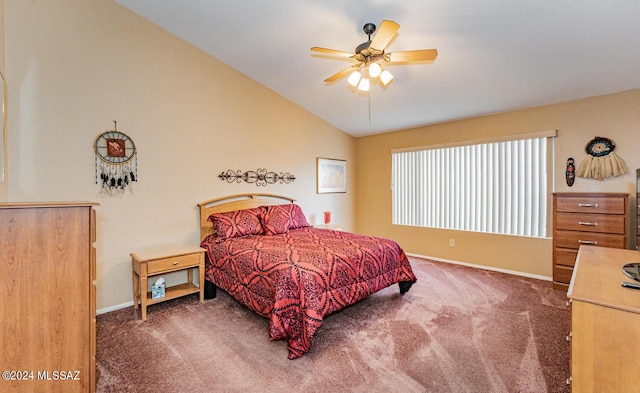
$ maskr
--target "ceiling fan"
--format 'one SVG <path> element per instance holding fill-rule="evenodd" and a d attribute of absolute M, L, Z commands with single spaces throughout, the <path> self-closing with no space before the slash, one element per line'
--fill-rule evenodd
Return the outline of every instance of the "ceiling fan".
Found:
<path fill-rule="evenodd" d="M 357 62 L 324 80 L 328 83 L 334 82 L 349 74 L 348 83 L 362 91 L 369 91 L 370 78 L 378 78 L 385 87 L 394 79 L 389 71 L 383 69 L 382 64 L 393 64 L 413 62 L 434 61 L 438 53 L 436 49 L 415 50 L 386 53 L 385 49 L 399 30 L 399 24 L 390 20 L 383 20 L 378 31 L 372 40 L 371 36 L 376 30 L 376 25 L 372 23 L 366 23 L 362 29 L 369 39 L 356 47 L 354 53 L 319 47 L 312 47 L 311 51 L 348 58 Z"/>

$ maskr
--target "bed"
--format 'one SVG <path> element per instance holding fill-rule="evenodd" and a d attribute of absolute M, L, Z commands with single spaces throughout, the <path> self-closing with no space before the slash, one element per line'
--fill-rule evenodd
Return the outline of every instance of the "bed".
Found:
<path fill-rule="evenodd" d="M 222 289 L 255 313 L 269 319 L 269 339 L 274 340 L 288 340 L 288 359 L 299 358 L 310 350 L 313 336 L 322 323 L 324 317 L 391 285 L 398 284 L 401 295 L 406 293 L 417 279 L 405 254 L 397 243 L 387 239 L 310 226 L 301 208 L 292 198 L 271 194 L 236 194 L 199 203 L 200 213 L 201 245 L 205 250 L 205 298 L 215 298 L 217 288 Z"/>

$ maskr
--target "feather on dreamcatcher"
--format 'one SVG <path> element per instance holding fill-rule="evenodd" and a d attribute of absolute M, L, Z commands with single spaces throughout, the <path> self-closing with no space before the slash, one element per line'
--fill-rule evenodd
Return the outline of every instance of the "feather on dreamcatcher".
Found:
<path fill-rule="evenodd" d="M 627 169 L 623 160 L 614 153 L 615 146 L 614 142 L 610 139 L 597 136 L 587 144 L 585 148 L 587 155 L 578 168 L 576 172 L 576 176 L 584 178 L 590 178 L 598 180 L 603 180 L 612 176 L 619 176 L 627 173 Z"/>
<path fill-rule="evenodd" d="M 112 195 L 117 192 L 123 192 L 128 188 L 132 193 L 132 183 L 137 181 L 137 154 L 135 145 L 129 136 L 116 130 L 116 121 L 114 121 L 114 130 L 104 132 L 97 136 L 94 143 L 95 156 L 96 184 L 101 184 L 101 193 L 106 193 Z"/>

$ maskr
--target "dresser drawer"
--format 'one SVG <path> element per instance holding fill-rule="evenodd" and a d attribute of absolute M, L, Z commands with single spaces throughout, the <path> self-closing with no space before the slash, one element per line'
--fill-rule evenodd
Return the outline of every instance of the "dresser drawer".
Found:
<path fill-rule="evenodd" d="M 586 232 L 564 231 L 555 231 L 554 236 L 556 250 L 560 248 L 567 248 L 576 250 L 583 245 L 589 245 L 614 248 L 625 248 L 627 243 L 627 238 L 625 235 L 621 235 L 602 233 Z"/>
<path fill-rule="evenodd" d="M 157 273 L 183 269 L 189 266 L 199 266 L 201 254 L 190 254 L 188 255 L 176 256 L 150 261 L 147 262 L 147 272 L 149 275 Z"/>
<path fill-rule="evenodd" d="M 570 283 L 573 271 L 573 267 L 564 266 L 560 265 L 556 265 L 554 266 L 553 275 L 553 279 L 554 281 L 567 284 Z"/>
<path fill-rule="evenodd" d="M 563 212 L 591 213 L 600 214 L 613 214 L 626 215 L 626 198 L 622 197 L 603 197 L 584 195 L 586 196 L 570 196 L 556 195 L 556 212 Z"/>
<path fill-rule="evenodd" d="M 554 243 L 556 250 L 559 248 L 573 249 L 577 250 L 582 245 L 593 245 L 612 248 L 625 248 L 627 239 L 625 235 L 611 234 L 605 234 L 589 232 L 583 232 L 558 230 L 554 232 Z"/>
<path fill-rule="evenodd" d="M 578 252 L 577 249 L 568 249 L 556 248 L 554 251 L 554 258 L 555 256 L 554 263 L 557 265 L 574 266 Z"/>
<path fill-rule="evenodd" d="M 556 218 L 556 229 L 578 231 L 621 234 L 626 234 L 626 217 L 615 215 L 591 214 L 557 213 Z"/>

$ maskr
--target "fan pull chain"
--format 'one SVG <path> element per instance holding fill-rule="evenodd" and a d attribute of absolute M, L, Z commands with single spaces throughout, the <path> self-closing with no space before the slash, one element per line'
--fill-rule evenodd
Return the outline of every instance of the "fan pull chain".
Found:
<path fill-rule="evenodd" d="M 368 98 L 368 112 L 369 126 L 371 126 L 371 94 L 369 91 Z"/>

